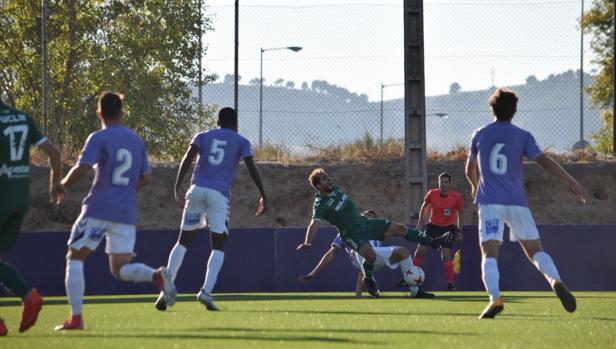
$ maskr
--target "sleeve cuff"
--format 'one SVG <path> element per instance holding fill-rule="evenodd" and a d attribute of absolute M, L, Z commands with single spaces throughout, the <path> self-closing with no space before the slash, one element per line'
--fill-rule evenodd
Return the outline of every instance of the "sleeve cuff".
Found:
<path fill-rule="evenodd" d="M 40 140 L 35 143 L 35 147 L 36 145 L 37 147 L 41 145 L 39 144 L 41 144 L 48 140 L 48 137 L 44 136 L 40 139 Z"/>

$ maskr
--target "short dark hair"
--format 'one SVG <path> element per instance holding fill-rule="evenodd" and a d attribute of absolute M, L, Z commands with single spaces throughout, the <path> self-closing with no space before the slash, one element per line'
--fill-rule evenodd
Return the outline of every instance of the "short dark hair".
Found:
<path fill-rule="evenodd" d="M 508 121 L 512 119 L 517 110 L 517 105 L 518 97 L 513 91 L 501 88 L 498 88 L 489 98 L 489 104 L 495 117 L 496 117 L 498 121 Z"/>
<path fill-rule="evenodd" d="M 438 175 L 439 182 L 441 178 L 448 178 L 450 183 L 451 181 L 451 175 L 449 173 L 445 172 L 444 172 Z"/>
<path fill-rule="evenodd" d="M 122 107 L 124 96 L 121 94 L 108 91 L 104 91 L 101 95 L 98 102 L 98 109 L 104 118 L 111 118 L 111 119 L 119 117 L 122 111 Z"/>
<path fill-rule="evenodd" d="M 237 125 L 238 116 L 234 108 L 226 107 L 220 110 L 218 114 L 218 122 L 221 127 L 230 128 L 235 128 Z"/>

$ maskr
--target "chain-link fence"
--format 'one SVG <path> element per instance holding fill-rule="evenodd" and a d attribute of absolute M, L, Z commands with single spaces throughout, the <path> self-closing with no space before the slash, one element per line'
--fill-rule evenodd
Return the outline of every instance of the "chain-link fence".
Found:
<path fill-rule="evenodd" d="M 295 1 L 290 5 L 268 5 L 263 1 L 240 6 L 240 82 L 239 97 L 240 131 L 255 144 L 279 144 L 301 154 L 329 145 L 350 143 L 367 135 L 373 139 L 404 138 L 404 53 L 403 2 L 384 3 L 354 2 L 328 4 L 324 1 Z M 518 93 L 520 99 L 514 123 L 532 131 L 543 148 L 556 152 L 565 152 L 581 139 L 592 143 L 592 135 L 602 127 L 598 110 L 589 108 L 588 98 L 580 84 L 581 56 L 583 52 L 583 85 L 590 84 L 597 68 L 591 64 L 590 36 L 585 36 L 583 45 L 579 25 L 582 8 L 579 0 L 425 0 L 424 6 L 426 103 L 428 151 L 446 152 L 460 146 L 466 146 L 473 130 L 491 121 L 487 100 L 495 87 L 509 87 Z M 203 63 L 208 72 L 220 75 L 217 82 L 203 87 L 204 102 L 224 106 L 233 105 L 233 61 L 234 6 L 232 1 L 213 3 L 206 11 L 213 16 L 215 31 L 204 36 L 204 43 L 209 47 Z"/>

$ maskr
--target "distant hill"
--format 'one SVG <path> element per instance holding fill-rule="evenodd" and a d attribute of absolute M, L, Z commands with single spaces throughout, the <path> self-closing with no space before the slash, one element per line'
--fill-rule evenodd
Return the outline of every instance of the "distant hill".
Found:
<path fill-rule="evenodd" d="M 354 141 L 367 133 L 377 140 L 380 133 L 380 102 L 368 102 L 366 95 L 359 95 L 323 81 L 315 81 L 310 85 L 300 89 L 281 86 L 263 86 L 263 143 L 285 144 L 299 152 L 308 145 L 317 147 Z M 532 131 L 543 148 L 559 152 L 567 151 L 579 138 L 579 74 L 570 71 L 550 76 L 543 81 L 529 77 L 526 84 L 509 87 L 518 93 L 520 100 L 514 123 Z M 487 99 L 494 89 L 478 91 L 464 91 L 426 98 L 428 149 L 447 151 L 458 145 L 466 145 L 473 130 L 491 121 Z M 256 145 L 258 141 L 259 109 L 259 85 L 239 85 L 240 131 Z M 404 99 L 384 101 L 383 121 L 384 137 L 402 138 L 404 134 Z M 216 83 L 203 86 L 203 102 L 221 106 L 233 106 L 233 83 Z M 588 110 L 587 95 L 584 99 L 585 138 L 590 141 L 590 134 L 602 127 L 598 110 Z M 591 76 L 585 75 L 585 86 L 591 82 Z M 438 117 L 434 113 L 446 114 L 446 117 Z"/>

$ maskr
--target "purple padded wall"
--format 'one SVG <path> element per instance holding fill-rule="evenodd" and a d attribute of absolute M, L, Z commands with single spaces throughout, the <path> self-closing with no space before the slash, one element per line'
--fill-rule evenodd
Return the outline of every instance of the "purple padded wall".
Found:
<path fill-rule="evenodd" d="M 295 278 L 310 271 L 329 247 L 337 232 L 332 228 L 320 229 L 311 249 L 298 252 L 294 249 L 304 238 L 305 228 L 287 228 L 283 229 L 232 229 L 226 248 L 224 265 L 214 292 L 262 292 L 353 291 L 357 274 L 344 252 L 317 278 L 307 283 L 298 283 Z M 544 248 L 554 259 L 563 279 L 572 290 L 616 290 L 616 264 L 612 255 L 616 247 L 616 225 L 592 226 L 539 226 Z M 67 233 L 25 233 L 20 235 L 17 245 L 5 259 L 17 268 L 28 282 L 45 295 L 64 295 L 64 276 Z M 504 242 L 499 261 L 501 289 L 506 290 L 549 290 L 548 286 L 542 275 L 527 260 L 517 243 Z M 156 293 L 155 287 L 150 284 L 130 284 L 115 280 L 109 273 L 107 258 L 102 244 L 85 263 L 86 294 Z M 197 235 L 186 255 L 176 281 L 179 292 L 197 292 L 203 283 L 210 246 L 208 234 L 204 232 Z M 177 238 L 177 231 L 139 231 L 135 248 L 136 260 L 153 266 L 166 265 L 168 255 Z M 483 290 L 476 226 L 465 226 L 462 250 L 462 269 L 456 280 L 458 290 Z M 424 285 L 425 290 L 443 290 L 446 284 L 441 260 L 436 252 L 431 252 L 422 260 L 427 279 Z M 375 275 L 383 291 L 402 290 L 393 285 L 402 278 L 399 271 L 383 270 Z M 400 238 L 387 239 L 385 244 L 406 246 L 412 254 L 416 246 Z"/>

